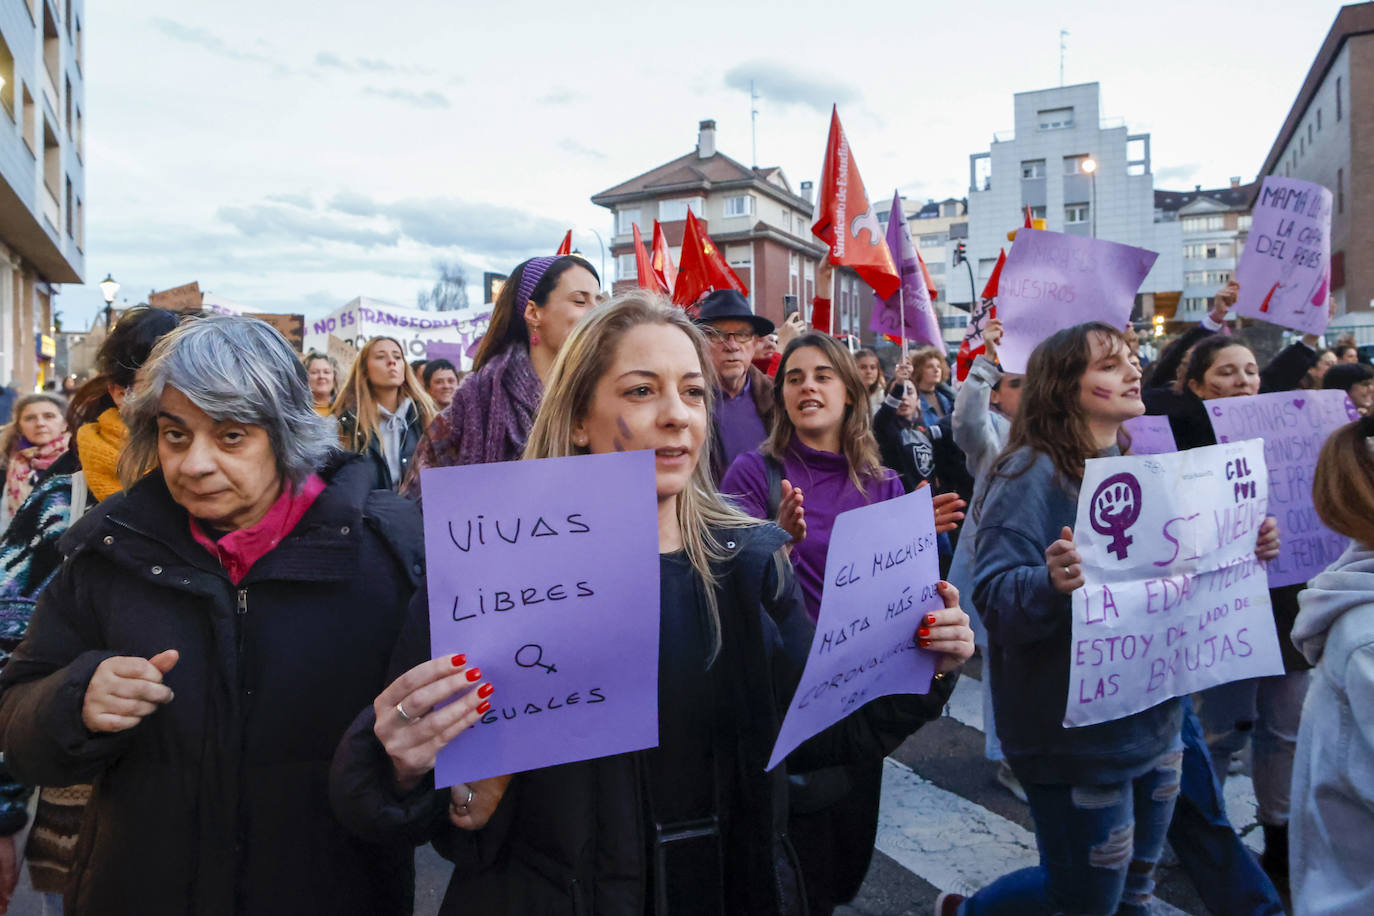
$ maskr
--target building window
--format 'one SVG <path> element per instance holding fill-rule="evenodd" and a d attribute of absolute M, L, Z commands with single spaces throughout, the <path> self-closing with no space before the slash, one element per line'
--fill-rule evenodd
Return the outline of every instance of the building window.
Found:
<path fill-rule="evenodd" d="M 54 96 L 60 83 L 60 34 L 51 9 L 44 3 L 43 10 L 43 56 L 45 68 L 50 78 Z"/>
<path fill-rule="evenodd" d="M 75 126 L 74 143 L 76 155 L 79 160 L 84 158 L 83 151 L 84 147 L 83 122 L 81 112 L 78 106 L 75 110 Z"/>
<path fill-rule="evenodd" d="M 932 260 L 926 263 L 926 266 L 932 275 L 941 275 L 945 273 L 946 269 L 946 263 L 942 260 Z"/>
<path fill-rule="evenodd" d="M 75 61 L 78 71 L 82 71 L 84 46 L 82 27 L 79 18 L 75 21 Z"/>
<path fill-rule="evenodd" d="M 1237 229 L 1240 231 L 1247 231 L 1251 228 L 1252 222 L 1252 214 L 1243 214 L 1238 217 L 1238 222 Z"/>
<path fill-rule="evenodd" d="M 1036 160 L 1022 161 L 1021 165 L 1022 179 L 1041 179 L 1045 177 L 1045 159 Z"/>
<path fill-rule="evenodd" d="M 637 273 L 636 258 L 634 253 L 616 255 L 616 260 L 617 280 L 623 281 L 632 280 L 637 280 Z"/>
<path fill-rule="evenodd" d="M 659 205 L 659 219 L 664 222 L 685 220 L 689 210 L 699 219 L 702 215 L 702 198 L 683 198 L 668 200 L 660 200 Z"/>
<path fill-rule="evenodd" d="M 727 197 L 724 202 L 724 218 L 748 216 L 753 213 L 753 198 L 748 195 Z"/>
<path fill-rule="evenodd" d="M 31 155 L 37 156 L 37 111 L 33 97 L 28 87 L 21 82 L 19 83 L 22 102 L 22 133 L 24 141 Z"/>
<path fill-rule="evenodd" d="M 1184 281 L 1186 286 L 1195 286 L 1200 285 L 1206 281 L 1204 280 L 1205 274 L 1201 271 L 1188 271 L 1184 273 Z"/>
<path fill-rule="evenodd" d="M 74 133 L 72 91 L 72 85 L 69 78 L 64 78 L 64 83 L 65 91 L 64 98 L 65 118 L 68 138 L 74 138 Z"/>
<path fill-rule="evenodd" d="M 14 100 L 15 66 L 12 54 L 2 35 L 0 35 L 0 104 L 10 116 L 11 120 L 15 119 Z"/>
<path fill-rule="evenodd" d="M 65 178 L 65 197 L 66 229 L 68 237 L 75 239 L 75 213 L 73 187 L 70 175 Z"/>
<path fill-rule="evenodd" d="M 44 184 L 55 202 L 61 192 L 62 180 L 61 153 L 56 129 L 45 116 L 44 121 L 43 143 L 44 165 Z"/>
<path fill-rule="evenodd" d="M 1309 121 L 1307 132 L 1307 141 L 1310 145 L 1313 141 L 1313 124 Z"/>
<path fill-rule="evenodd" d="M 1074 203 L 1065 206 L 1065 224 L 1080 224 L 1089 222 L 1089 203 Z"/>
<path fill-rule="evenodd" d="M 1318 132 L 1322 129 L 1322 111 L 1319 107 L 1316 112 L 1316 128 Z"/>
<path fill-rule="evenodd" d="M 616 211 L 616 230 L 617 234 L 630 234 L 633 230 L 632 226 L 640 221 L 641 213 L 640 208 L 624 208 Z"/>
<path fill-rule="evenodd" d="M 1342 79 L 1338 76 L 1336 80 L 1335 89 L 1336 111 L 1336 122 L 1342 121 L 1343 108 L 1342 95 Z"/>
<path fill-rule="evenodd" d="M 1338 214 L 1343 214 L 1344 210 L 1343 168 L 1338 168 L 1337 179 L 1337 191 L 1336 195 L 1337 209 Z"/>
<path fill-rule="evenodd" d="M 1072 127 L 1074 123 L 1074 111 L 1072 107 L 1038 111 L 1038 117 L 1039 129 L 1044 130 L 1062 129 Z"/>
<path fill-rule="evenodd" d="M 1220 215 L 1213 216 L 1195 216 L 1185 217 L 1182 221 L 1182 232 L 1218 231 L 1224 229 L 1224 217 Z"/>
<path fill-rule="evenodd" d="M 799 216 L 796 219 L 796 226 L 795 233 L 797 236 L 804 237 L 807 235 L 807 231 L 806 220 Z"/>
<path fill-rule="evenodd" d="M 924 234 L 919 237 L 919 246 L 925 248 L 943 246 L 947 240 L 947 236 L 940 233 L 933 233 L 931 234 Z"/>
<path fill-rule="evenodd" d="M 1083 164 L 1090 158 L 1088 154 L 1078 154 L 1080 155 L 1067 156 L 1063 158 L 1064 166 L 1064 175 L 1069 175 L 1086 174 L 1083 168 Z"/>
<path fill-rule="evenodd" d="M 75 206 L 76 213 L 75 222 L 75 239 L 78 250 L 84 251 L 84 207 L 81 198 L 77 196 Z"/>

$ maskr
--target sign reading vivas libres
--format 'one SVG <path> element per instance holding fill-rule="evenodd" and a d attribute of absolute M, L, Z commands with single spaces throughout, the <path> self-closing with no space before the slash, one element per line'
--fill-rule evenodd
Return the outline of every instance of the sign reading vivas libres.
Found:
<path fill-rule="evenodd" d="M 1220 683 L 1283 672 L 1264 565 L 1253 555 L 1269 496 L 1262 442 L 1250 440 L 1168 454 L 1091 459 L 1086 463 L 1074 534 L 1086 584 L 1073 592 L 1069 684 L 1064 726 L 1082 726 L 1121 718 L 1172 698 Z"/>
<path fill-rule="evenodd" d="M 424 518 L 432 654 L 464 653 L 494 687 L 489 713 L 440 752 L 435 771 L 436 787 L 656 746 L 658 742 L 659 562 L 654 452 L 632 452 L 422 470 Z"/>

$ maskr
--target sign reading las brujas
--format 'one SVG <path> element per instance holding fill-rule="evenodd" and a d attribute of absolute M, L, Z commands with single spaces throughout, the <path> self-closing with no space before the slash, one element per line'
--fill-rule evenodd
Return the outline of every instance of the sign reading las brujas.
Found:
<path fill-rule="evenodd" d="M 307 322 L 305 346 L 325 352 L 330 334 L 359 350 L 372 338 L 380 336 L 395 338 L 402 344 L 407 360 L 426 359 L 430 343 L 446 343 L 459 345 L 465 353 L 485 332 L 490 319 L 490 308 L 486 306 L 445 312 L 410 309 L 359 296 L 323 318 Z M 465 357 L 462 369 L 471 369 L 470 359 Z"/>

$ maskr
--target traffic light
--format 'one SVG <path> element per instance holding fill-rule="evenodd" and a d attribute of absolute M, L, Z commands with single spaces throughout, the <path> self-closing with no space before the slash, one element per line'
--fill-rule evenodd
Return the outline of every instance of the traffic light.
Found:
<path fill-rule="evenodd" d="M 953 265 L 957 266 L 965 262 L 966 258 L 966 243 L 959 240 L 956 244 L 953 255 Z"/>

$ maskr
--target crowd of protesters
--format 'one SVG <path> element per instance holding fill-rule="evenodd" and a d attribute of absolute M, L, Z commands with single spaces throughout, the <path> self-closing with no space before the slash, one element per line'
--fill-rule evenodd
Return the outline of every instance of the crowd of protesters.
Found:
<path fill-rule="evenodd" d="M 604 301 L 597 272 L 578 255 L 527 259 L 503 286 L 469 372 L 443 358 L 408 365 L 402 340 L 372 337 L 348 366 L 317 350 L 300 355 L 268 325 L 247 317 L 187 317 L 151 307 L 125 313 L 100 348 L 96 375 L 67 399 L 53 392 L 18 396 L 0 438 L 5 484 L 0 516 L 0 904 L 16 889 L 19 833 L 29 827 L 25 859 L 46 914 L 410 913 L 414 900 L 413 847 L 428 842 L 454 865 L 441 913 L 827 914 L 856 895 L 873 857 L 884 756 L 942 711 L 973 653 L 983 655 L 986 749 L 998 781 L 1030 808 L 1041 861 L 970 894 L 941 893 L 937 914 L 1147 913 L 1166 838 L 1214 914 L 1327 913 L 1374 913 L 1374 559 L 1374 372 L 1354 348 L 1304 336 L 1264 365 L 1225 325 L 1239 288 L 1229 283 L 1203 321 L 1142 367 L 1133 333 L 1093 322 L 1059 332 L 1035 347 L 1024 374 L 1004 372 L 997 355 L 1005 330 L 994 317 L 983 330 L 984 349 L 957 386 L 941 349 L 919 346 L 890 366 L 790 314 L 776 327 L 735 290 L 716 290 L 685 311 L 641 290 Z M 480 720 L 498 689 L 465 654 L 430 657 L 420 470 L 627 450 L 654 450 L 660 559 L 659 746 L 647 750 L 434 789 L 435 756 Z M 1215 443 L 1203 401 L 1305 387 L 1344 390 L 1361 416 L 1325 443 L 1312 483 L 1318 515 L 1353 546 L 1313 582 L 1270 591 L 1286 674 L 1222 685 L 1099 725 L 1064 728 L 1073 593 L 1085 580 L 1072 532 L 1086 460 L 1123 453 L 1122 423 L 1147 412 L 1167 417 L 1180 451 Z M 836 516 L 927 487 L 933 495 L 944 608 L 922 617 L 911 638 L 938 657 L 930 693 L 877 699 L 805 743 L 771 772 L 764 767 L 810 648 Z M 1256 861 L 1228 822 L 1222 786 L 1248 741 L 1265 851 Z M 1253 546 L 1260 561 L 1277 557 L 1282 532 L 1267 519 Z M 704 823 L 686 854 L 654 837 Z"/>

